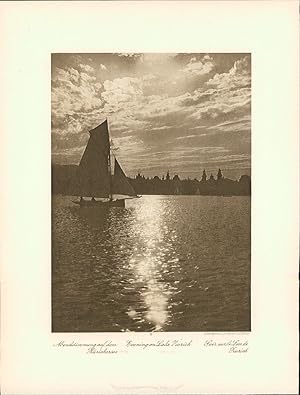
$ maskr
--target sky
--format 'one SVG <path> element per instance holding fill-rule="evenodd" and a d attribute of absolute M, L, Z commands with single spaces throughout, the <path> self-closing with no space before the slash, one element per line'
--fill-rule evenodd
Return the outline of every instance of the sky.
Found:
<path fill-rule="evenodd" d="M 52 154 L 52 162 L 56 164 L 78 164 L 85 148 L 89 136 L 87 132 L 108 118 L 109 129 L 115 152 L 126 174 L 132 177 L 139 172 L 148 177 L 165 175 L 168 170 L 171 176 L 177 174 L 182 178 L 200 178 L 203 170 L 215 174 L 220 167 L 225 177 L 237 179 L 243 174 L 250 174 L 251 160 L 251 59 L 250 54 L 182 53 L 175 54 L 127 53 L 101 54 L 52 54 L 51 81 L 52 102 L 51 106 Z"/>

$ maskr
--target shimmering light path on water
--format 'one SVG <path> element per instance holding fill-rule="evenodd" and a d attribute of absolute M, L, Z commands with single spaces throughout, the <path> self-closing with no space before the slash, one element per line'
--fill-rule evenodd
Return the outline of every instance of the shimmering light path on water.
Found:
<path fill-rule="evenodd" d="M 117 208 L 106 210 L 74 207 L 70 197 L 53 196 L 52 233 L 52 321 L 53 331 L 63 332 L 132 331 L 250 331 L 250 197 L 172 196 L 144 196 L 140 199 L 126 200 L 126 209 Z"/>

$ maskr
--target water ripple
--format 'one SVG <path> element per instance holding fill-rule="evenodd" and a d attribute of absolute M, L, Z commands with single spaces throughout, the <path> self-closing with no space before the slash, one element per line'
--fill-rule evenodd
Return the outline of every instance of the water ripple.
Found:
<path fill-rule="evenodd" d="M 58 331 L 196 331 L 237 331 L 250 330 L 250 199 L 246 197 L 234 197 L 227 199 L 219 197 L 185 196 L 148 196 L 127 202 L 127 209 L 96 210 L 76 208 L 71 205 L 71 198 L 57 196 L 53 198 L 52 239 L 53 246 L 52 263 L 52 284 L 53 330 Z"/>

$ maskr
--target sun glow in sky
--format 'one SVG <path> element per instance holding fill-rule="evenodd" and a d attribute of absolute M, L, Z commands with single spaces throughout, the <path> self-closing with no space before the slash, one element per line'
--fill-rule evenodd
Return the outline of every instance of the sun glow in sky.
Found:
<path fill-rule="evenodd" d="M 140 172 L 146 176 L 163 175 L 169 170 L 171 175 L 177 174 L 181 177 L 200 178 L 203 169 L 215 173 L 219 167 L 223 170 L 224 175 L 233 178 L 250 173 L 251 85 L 251 54 L 136 54 L 116 53 L 118 54 L 52 54 L 52 162 L 58 164 L 78 164 L 88 139 L 88 132 L 107 118 L 114 146 L 118 147 L 117 154 L 127 175 L 133 176 Z"/>

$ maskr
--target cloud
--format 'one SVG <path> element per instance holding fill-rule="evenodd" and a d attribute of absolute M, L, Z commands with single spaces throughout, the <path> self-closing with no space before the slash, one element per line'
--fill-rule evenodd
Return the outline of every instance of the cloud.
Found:
<path fill-rule="evenodd" d="M 193 134 L 191 135 L 181 136 L 176 138 L 176 140 L 182 140 L 189 139 L 194 138 L 192 139 L 197 138 L 202 136 L 206 136 L 208 134 L 201 134 L 197 135 Z"/>
<path fill-rule="evenodd" d="M 143 63 L 147 63 L 151 65 L 156 64 L 154 65 L 159 65 L 170 62 L 173 58 L 177 56 L 177 53 L 145 53 L 140 55 L 140 61 Z"/>
<path fill-rule="evenodd" d="M 226 71 L 219 66 L 227 54 L 217 57 L 212 54 L 125 54 L 92 54 L 73 57 L 55 67 L 52 80 L 52 122 L 53 140 L 52 147 L 54 160 L 80 162 L 81 151 L 74 148 L 83 147 L 88 137 L 86 132 L 108 118 L 111 135 L 118 149 L 117 154 L 121 159 L 126 171 L 133 175 L 136 170 L 150 173 L 152 169 L 176 168 L 178 173 L 190 171 L 205 163 L 217 166 L 228 163 L 242 167 L 249 165 L 250 141 L 251 76 L 249 56 L 232 57 L 232 62 L 227 61 Z M 63 150 L 68 158 L 63 160 Z"/>
<path fill-rule="evenodd" d="M 209 163 L 213 163 L 215 162 L 220 163 L 225 162 L 244 161 L 245 159 L 248 160 L 250 159 L 250 155 L 248 154 L 232 154 L 230 155 L 218 156 L 213 158 L 209 160 Z"/>
<path fill-rule="evenodd" d="M 204 85 L 197 89 L 192 93 L 187 94 L 183 100 L 183 105 L 188 106 L 193 106 L 195 110 L 191 117 L 194 119 L 205 121 L 214 120 L 226 121 L 228 117 L 241 117 L 250 113 L 251 95 L 251 89 L 250 60 L 248 55 L 240 60 L 236 61 L 231 69 L 227 73 L 217 74 L 204 83 Z"/>
<path fill-rule="evenodd" d="M 55 75 L 52 80 L 52 93 L 51 97 L 52 101 L 52 123 L 54 127 L 60 127 L 62 133 L 79 133 L 82 129 L 82 124 L 81 122 L 85 115 L 96 109 L 102 108 L 103 103 L 101 96 L 102 84 L 96 81 L 96 77 L 86 73 L 86 72 L 72 68 L 56 68 Z"/>
<path fill-rule="evenodd" d="M 212 57 L 205 55 L 202 59 L 197 61 L 196 57 L 192 57 L 189 62 L 182 70 L 180 71 L 186 75 L 194 77 L 197 76 L 203 76 L 210 73 L 215 67 L 215 64 Z"/>
<path fill-rule="evenodd" d="M 138 53 L 117 53 L 117 56 L 121 57 L 130 58 L 138 58 L 142 55 Z"/>
<path fill-rule="evenodd" d="M 149 127 L 149 123 L 145 121 L 133 118 L 124 111 L 123 112 L 116 115 L 114 113 L 110 118 L 110 123 L 109 121 L 111 131 L 113 135 L 118 137 L 125 134 L 133 133 L 137 131 L 142 130 L 148 127 Z"/>
<path fill-rule="evenodd" d="M 238 132 L 247 130 L 250 131 L 251 124 L 250 121 L 250 117 L 247 116 L 233 121 L 229 121 L 214 125 L 208 128 L 208 130 L 212 130 L 216 132 L 222 131 L 223 132 L 234 132 L 234 131 Z"/>
<path fill-rule="evenodd" d="M 157 127 L 153 129 L 152 127 L 152 131 L 155 131 L 168 130 L 172 128 L 172 126 L 169 126 L 165 125 L 163 126 Z"/>
<path fill-rule="evenodd" d="M 228 73 L 216 74 L 206 83 L 208 87 L 213 87 L 219 89 L 229 89 L 245 87 L 249 87 L 251 82 L 250 67 L 250 56 L 246 56 L 241 59 L 236 61 L 233 66 Z"/>
<path fill-rule="evenodd" d="M 206 89 L 200 88 L 193 91 L 195 92 L 190 93 L 186 93 L 186 94 L 181 96 L 183 106 L 194 106 L 198 104 L 205 103 L 203 104 L 208 105 L 211 100 L 217 92 L 217 90 L 215 89 Z"/>
<path fill-rule="evenodd" d="M 104 85 L 105 90 L 102 94 L 102 96 L 106 96 L 109 101 L 113 96 L 120 95 L 120 96 L 124 95 L 135 98 L 136 96 L 140 96 L 142 94 L 141 85 L 141 80 L 137 78 L 127 77 L 122 78 L 117 78 L 113 80 L 105 80 Z"/>
<path fill-rule="evenodd" d="M 84 64 L 80 63 L 79 65 L 80 69 L 81 70 L 87 73 L 93 73 L 94 71 L 94 69 L 90 66 L 88 64 Z"/>
<path fill-rule="evenodd" d="M 129 77 L 122 78 L 117 78 L 113 80 L 106 80 L 103 85 L 104 89 L 102 93 L 101 92 L 101 97 L 105 103 L 104 110 L 107 113 L 116 113 L 122 110 L 124 111 L 125 109 L 130 110 L 134 106 L 136 102 L 140 102 L 143 97 L 143 93 L 141 87 L 141 80 L 137 78 Z"/>

